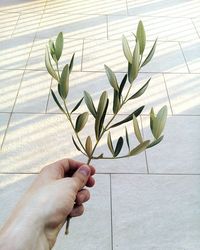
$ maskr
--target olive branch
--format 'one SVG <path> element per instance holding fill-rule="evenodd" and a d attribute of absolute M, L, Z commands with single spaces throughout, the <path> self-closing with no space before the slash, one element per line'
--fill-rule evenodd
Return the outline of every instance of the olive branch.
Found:
<path fill-rule="evenodd" d="M 135 93 L 131 93 L 132 86 L 139 73 L 141 68 L 150 62 L 154 54 L 156 48 L 157 38 L 155 41 L 146 58 L 143 61 L 143 56 L 146 45 L 146 36 L 144 27 L 141 20 L 138 24 L 136 34 L 134 34 L 135 44 L 132 54 L 127 38 L 123 35 L 122 40 L 122 44 L 124 55 L 128 62 L 128 69 L 121 82 L 119 83 L 114 72 L 106 65 L 104 65 L 108 80 L 113 89 L 113 102 L 112 106 L 113 114 L 105 124 L 105 119 L 109 104 L 109 100 L 107 91 L 103 91 L 99 99 L 98 106 L 95 107 L 91 96 L 88 92 L 84 91 L 83 96 L 71 111 L 69 109 L 67 105 L 67 99 L 69 91 L 69 80 L 73 67 L 75 54 L 72 55 L 70 63 L 65 65 L 61 72 L 59 68 L 59 61 L 62 55 L 64 40 L 62 31 L 59 33 L 55 41 L 49 40 L 45 55 L 45 64 L 48 72 L 57 82 L 59 99 L 52 89 L 51 90 L 52 97 L 59 108 L 65 115 L 71 126 L 74 132 L 74 137 L 72 134 L 72 140 L 77 150 L 87 157 L 87 165 L 91 162 L 92 159 L 117 159 L 130 157 L 138 154 L 149 148 L 154 146 L 162 141 L 163 137 L 162 133 L 164 129 L 167 117 L 167 106 L 163 106 L 156 115 L 152 107 L 150 113 L 150 129 L 153 136 L 153 140 L 145 140 L 142 135 L 137 119 L 138 116 L 142 113 L 144 106 L 138 108 L 121 121 L 114 123 L 114 120 L 123 106 L 129 102 L 141 96 L 146 90 L 150 82 L 151 78 Z M 133 127 L 134 133 L 139 143 L 136 147 L 132 148 L 130 146 L 130 140 L 127 129 L 125 126 L 125 140 L 121 135 L 118 139 L 115 146 L 113 144 L 112 138 L 110 130 L 128 122 L 133 121 Z M 88 121 L 89 113 L 94 117 L 94 130 L 96 140 L 93 142 L 89 134 L 84 142 L 79 135 Z M 95 155 L 95 151 L 100 141 L 105 134 L 107 134 L 107 146 L 112 156 L 106 156 L 102 153 L 99 155 Z M 89 110 L 78 115 L 75 122 L 72 120 L 72 114 L 79 108 L 83 101 L 84 100 L 88 109 Z M 128 152 L 124 155 L 119 155 L 124 144 L 124 141 L 126 141 Z M 69 220 L 68 216 L 67 223 L 67 228 L 66 232 L 68 232 Z M 126 92 L 124 87 L 129 84 Z"/>

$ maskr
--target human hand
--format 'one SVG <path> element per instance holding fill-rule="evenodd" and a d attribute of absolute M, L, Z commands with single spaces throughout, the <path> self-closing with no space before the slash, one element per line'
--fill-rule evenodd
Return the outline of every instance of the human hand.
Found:
<path fill-rule="evenodd" d="M 45 167 L 34 181 L 29 189 L 25 194 L 17 205 L 12 214 L 3 228 L 1 234 L 0 240 L 0 249 L 35 249 L 39 250 L 42 249 L 51 249 L 55 243 L 58 234 L 65 222 L 68 215 L 72 217 L 82 215 L 84 208 L 83 203 L 89 200 L 90 194 L 88 190 L 83 188 L 85 186 L 92 187 L 95 182 L 93 176 L 96 170 L 91 166 L 84 165 L 82 163 L 67 159 L 63 159 Z M 14 240 L 15 247 L 9 245 L 5 248 L 1 247 L 1 246 L 5 246 L 5 241 L 12 245 L 12 239 L 14 236 L 15 242 Z M 19 236 L 23 235 L 23 239 Z"/>

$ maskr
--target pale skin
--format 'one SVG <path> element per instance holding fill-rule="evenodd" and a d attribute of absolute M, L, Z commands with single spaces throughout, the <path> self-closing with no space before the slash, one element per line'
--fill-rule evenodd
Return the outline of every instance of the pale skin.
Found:
<path fill-rule="evenodd" d="M 91 166 L 83 165 L 83 163 L 67 159 L 63 159 L 45 167 L 33 182 L 31 186 L 18 203 L 3 227 L 0 232 L 0 250 L 47 250 L 52 249 L 56 241 L 59 232 L 65 223 L 66 219 L 69 214 L 72 217 L 83 215 L 84 208 L 83 203 L 89 200 L 90 196 L 89 190 L 84 188 L 85 186 L 92 187 L 95 182 L 93 176 L 96 170 Z"/>

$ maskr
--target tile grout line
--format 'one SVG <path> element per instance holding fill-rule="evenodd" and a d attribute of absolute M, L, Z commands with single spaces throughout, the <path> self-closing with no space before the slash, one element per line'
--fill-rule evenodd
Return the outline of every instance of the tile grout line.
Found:
<path fill-rule="evenodd" d="M 111 221 L 111 250 L 113 250 L 113 221 L 112 206 L 113 208 L 112 199 L 112 174 L 111 173 L 109 174 L 110 180 L 110 207 Z"/>
<path fill-rule="evenodd" d="M 171 102 L 168 90 L 166 80 L 163 72 L 162 75 L 164 82 L 165 88 L 167 93 L 168 99 L 169 102 L 172 115 L 173 116 L 174 115 Z"/>
<path fill-rule="evenodd" d="M 83 61 L 84 49 L 85 43 L 85 39 L 83 39 L 82 45 L 82 49 L 81 62 L 81 71 L 79 72 L 83 72 Z"/>
<path fill-rule="evenodd" d="M 19 16 L 16 23 L 14 27 L 11 35 L 10 38 L 12 38 L 16 29 L 17 26 L 22 13 L 21 12 L 17 12 L 19 13 Z"/>
<path fill-rule="evenodd" d="M 191 18 L 191 21 L 193 25 L 198 37 L 200 38 L 200 35 L 195 24 L 193 20 L 193 18 Z"/>
<path fill-rule="evenodd" d="M 189 75 L 191 73 L 189 67 L 184 53 L 181 45 L 181 42 L 178 42 L 180 48 L 185 62 L 188 70 Z"/>
<path fill-rule="evenodd" d="M 50 86 L 49 87 L 49 91 L 48 95 L 47 100 L 45 111 L 45 114 L 47 114 L 48 106 L 49 104 L 50 94 L 53 83 L 53 79 L 51 76 Z"/>
<path fill-rule="evenodd" d="M 106 15 L 106 22 L 107 26 L 106 24 L 106 30 L 107 40 L 109 40 L 109 36 L 108 31 L 109 33 L 108 21 L 109 23 L 108 15 Z"/>
<path fill-rule="evenodd" d="M 97 175 L 135 175 L 152 176 L 200 176 L 200 173 L 148 173 L 136 173 L 122 172 L 116 173 L 118 172 L 104 172 L 98 173 L 98 172 L 94 174 Z M 36 175 L 40 173 L 40 171 L 36 172 L 1 172 L 0 170 L 0 175 L 26 175 L 31 175 L 35 174 Z"/>
<path fill-rule="evenodd" d="M 23 71 L 19 85 L 14 101 L 11 112 L 10 111 L 10 116 L 8 121 L 7 126 L 4 133 L 1 145 L 0 150 L 2 150 L 7 134 L 10 124 L 10 123 L 12 116 L 17 100 L 19 93 L 24 77 L 25 73 L 28 63 L 33 47 L 36 37 L 37 33 L 37 30 L 34 37 L 35 38 L 33 38 L 31 47 L 29 52 L 28 55 L 25 66 L 23 70 Z M 44 10 L 46 6 L 47 0 L 46 0 L 44 8 L 43 7 L 43 12 L 40 19 L 38 26 L 39 28 L 44 12 Z M 20 15 L 21 17 L 21 14 Z"/>
<path fill-rule="evenodd" d="M 126 0 L 126 6 L 127 16 L 131 16 L 129 14 L 128 1 L 129 0 Z"/>

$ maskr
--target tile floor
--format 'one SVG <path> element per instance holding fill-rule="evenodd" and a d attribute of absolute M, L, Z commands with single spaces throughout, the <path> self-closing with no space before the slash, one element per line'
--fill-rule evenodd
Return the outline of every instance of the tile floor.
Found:
<path fill-rule="evenodd" d="M 71 91 L 69 101 L 70 108 L 80 99 L 84 89 L 90 91 L 96 103 L 101 90 L 106 89 L 110 95 L 112 90 L 106 79 L 103 65 L 107 64 L 116 72 L 119 80 L 126 70 L 126 64 L 121 47 L 121 35 L 125 34 L 131 40 L 131 32 L 135 31 L 138 20 L 142 19 L 146 27 L 148 43 L 147 52 L 154 40 L 158 36 L 158 45 L 154 58 L 149 65 L 143 68 L 135 85 L 135 89 L 139 88 L 148 78 L 152 77 L 151 83 L 145 95 L 139 99 L 135 107 L 129 106 L 120 114 L 124 116 L 134 108 L 145 103 L 146 107 L 141 118 L 141 124 L 145 136 L 149 137 L 148 116 L 151 105 L 157 110 L 164 105 L 168 105 L 169 115 L 164 140 L 160 145 L 126 161 L 101 161 L 93 162 L 97 169 L 96 186 L 91 191 L 92 197 L 86 206 L 86 213 L 80 218 L 72 220 L 70 237 L 65 237 L 62 231 L 54 249 L 91 250 L 200 250 L 200 132 L 200 21 L 199 16 L 200 0 L 99 0 L 67 0 L 0 0 L 0 7 L 0 161 L 0 225 L 2 225 L 19 198 L 43 166 L 65 156 L 85 160 L 71 146 L 70 127 L 55 105 L 50 94 L 50 88 L 56 88 L 55 84 L 46 73 L 44 65 L 44 48 L 49 38 L 54 37 L 60 30 L 65 33 L 65 57 L 61 64 L 68 62 L 73 53 L 76 52 L 75 64 L 71 79 Z M 91 131 L 93 125 L 90 120 L 83 138 Z M 106 149 L 105 140 L 100 145 L 99 152 Z M 113 130 L 113 138 L 118 137 L 118 130 Z"/>

